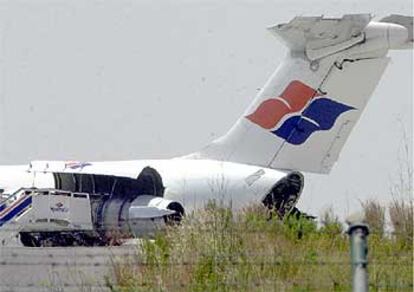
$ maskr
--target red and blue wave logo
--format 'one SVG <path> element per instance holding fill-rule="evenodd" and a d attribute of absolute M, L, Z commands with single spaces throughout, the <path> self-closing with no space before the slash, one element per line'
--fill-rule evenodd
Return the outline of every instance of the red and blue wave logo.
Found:
<path fill-rule="evenodd" d="M 325 95 L 321 96 L 317 91 L 300 81 L 294 79 L 285 89 L 279 97 L 267 99 L 260 104 L 254 112 L 246 117 L 247 119 L 261 127 L 269 130 L 275 135 L 283 139 L 290 144 L 297 145 L 303 144 L 314 132 L 330 130 L 334 125 L 339 116 L 345 112 L 355 109 L 354 107 L 338 102 Z M 282 120 L 284 120 L 282 124 L 278 126 Z"/>
<path fill-rule="evenodd" d="M 88 162 L 71 161 L 69 161 L 65 163 L 65 169 L 68 168 L 75 170 L 76 169 L 82 169 L 87 166 L 91 166 L 92 164 Z"/>

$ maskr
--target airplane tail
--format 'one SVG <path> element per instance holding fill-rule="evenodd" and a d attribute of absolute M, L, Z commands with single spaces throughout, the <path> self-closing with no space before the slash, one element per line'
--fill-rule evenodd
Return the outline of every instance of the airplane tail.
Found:
<path fill-rule="evenodd" d="M 391 15 L 378 22 L 372 22 L 369 14 L 357 14 L 335 19 L 319 17 L 297 17 L 288 23 L 273 26 L 268 29 L 290 48 L 288 55 L 258 94 L 246 111 L 229 132 L 200 151 L 191 155 L 192 158 L 211 159 L 258 165 L 275 169 L 298 170 L 320 173 L 328 173 L 336 161 L 352 129 L 361 115 L 370 97 L 378 83 L 389 61 L 387 54 L 388 50 L 412 48 L 413 40 L 413 18 L 397 15 Z"/>

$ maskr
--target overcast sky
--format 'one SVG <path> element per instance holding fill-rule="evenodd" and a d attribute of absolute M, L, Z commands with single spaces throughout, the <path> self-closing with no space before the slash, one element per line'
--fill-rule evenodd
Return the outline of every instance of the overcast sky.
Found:
<path fill-rule="evenodd" d="M 99 1 L 31 1 L 0 1 L 0 159 L 3 164 L 25 163 L 35 159 L 117 160 L 151 158 L 168 158 L 193 152 L 227 131 L 242 113 L 286 53 L 286 49 L 265 30 L 268 25 L 288 21 L 296 15 L 313 15 L 340 16 L 346 13 L 373 13 L 378 18 L 397 13 L 413 15 L 411 0 L 310 1 L 306 0 L 272 1 L 197 0 Z M 392 61 L 330 175 L 306 175 L 307 183 L 299 206 L 306 211 L 316 214 L 331 205 L 341 216 L 357 208 L 360 200 L 376 197 L 383 201 L 391 200 L 390 188 L 398 182 L 399 170 L 407 159 L 402 150 L 406 143 L 412 154 L 413 110 L 413 59 L 411 51 L 390 52 Z"/>

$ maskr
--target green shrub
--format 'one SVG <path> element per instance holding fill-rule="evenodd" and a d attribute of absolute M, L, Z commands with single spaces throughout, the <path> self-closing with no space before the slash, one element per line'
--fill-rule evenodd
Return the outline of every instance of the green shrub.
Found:
<path fill-rule="evenodd" d="M 120 259 L 113 262 L 114 280 L 107 282 L 112 291 L 349 291 L 351 287 L 351 272 L 349 250 L 349 237 L 343 232 L 342 224 L 329 208 L 321 217 L 321 225 L 319 229 L 314 221 L 301 217 L 286 218 L 282 221 L 272 216 L 264 209 L 259 206 L 251 206 L 236 214 L 227 207 L 211 201 L 202 212 L 187 215 L 181 225 L 169 227 L 151 240 L 143 240 L 136 258 Z M 368 240 L 370 288 L 374 290 L 412 290 L 413 284 L 412 273 L 413 245 L 401 244 L 392 236 L 371 236 Z M 408 229 L 408 222 L 404 221 L 398 227 Z M 408 211 L 399 204 L 395 209 Z"/>

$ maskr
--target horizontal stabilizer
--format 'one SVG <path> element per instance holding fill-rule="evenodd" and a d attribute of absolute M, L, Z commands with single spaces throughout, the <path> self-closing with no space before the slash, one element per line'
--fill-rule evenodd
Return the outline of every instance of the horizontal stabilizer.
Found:
<path fill-rule="evenodd" d="M 370 21 L 372 17 L 368 14 L 357 14 L 355 15 L 345 15 L 341 18 L 306 17 L 296 17 L 288 23 L 272 26 L 268 28 L 272 34 L 279 38 L 293 51 L 305 52 L 308 58 L 312 60 L 320 58 L 348 48 L 364 40 L 363 31 Z"/>

